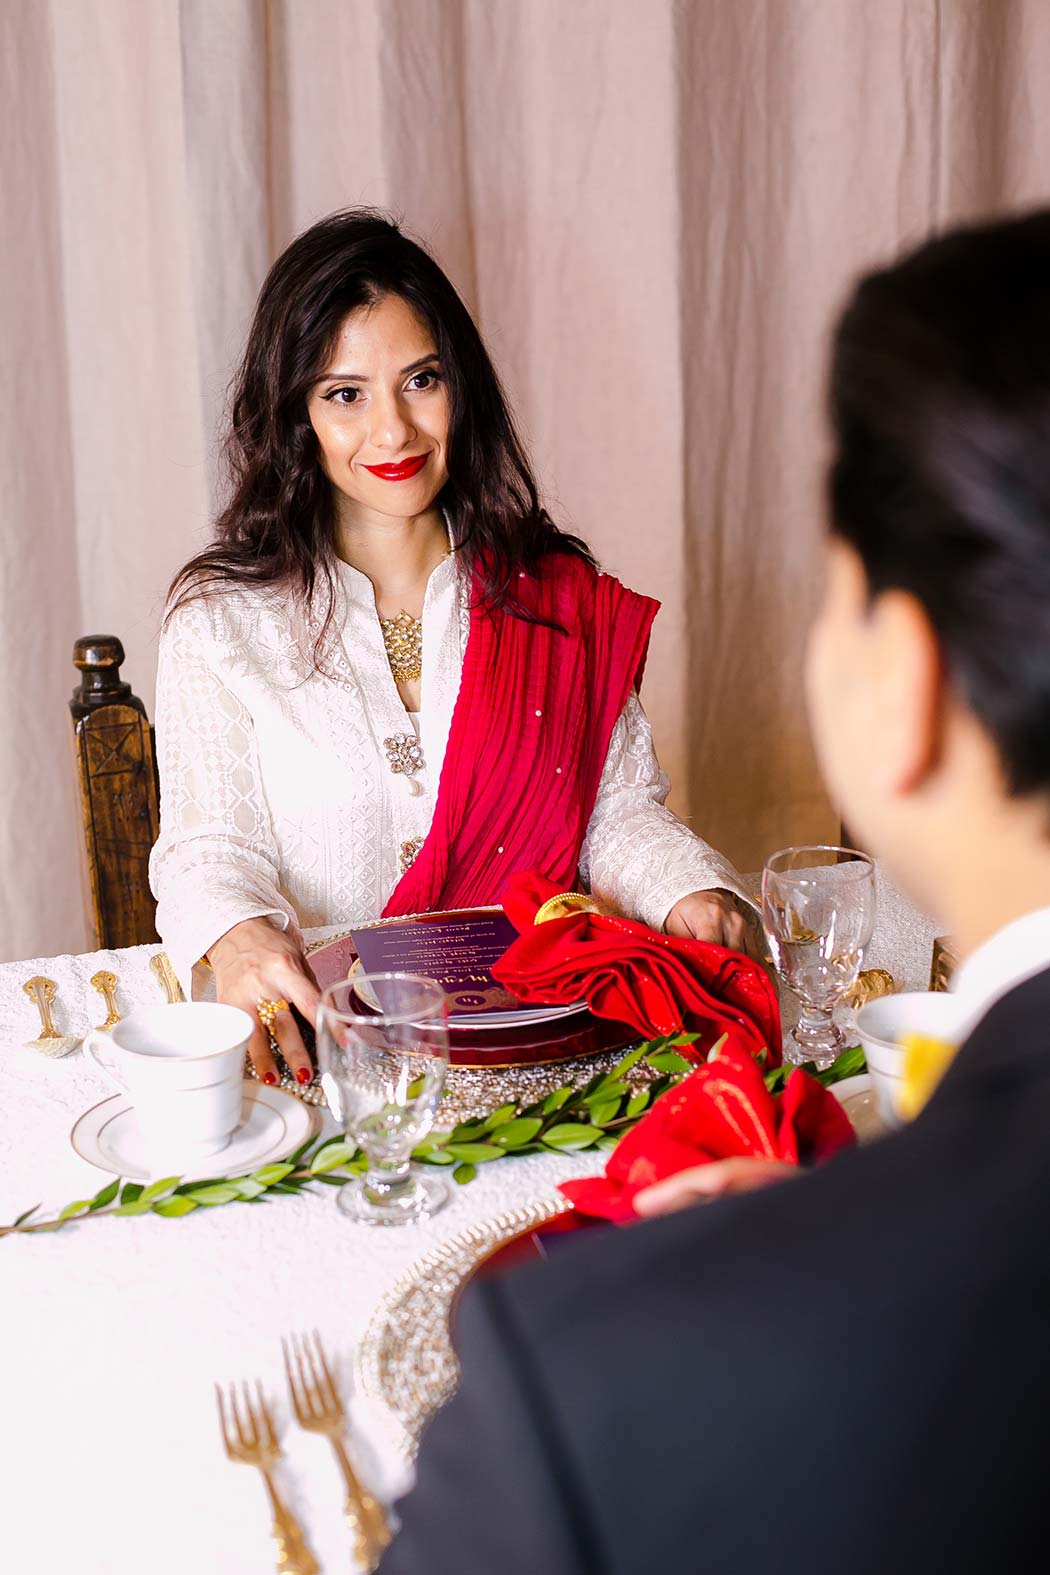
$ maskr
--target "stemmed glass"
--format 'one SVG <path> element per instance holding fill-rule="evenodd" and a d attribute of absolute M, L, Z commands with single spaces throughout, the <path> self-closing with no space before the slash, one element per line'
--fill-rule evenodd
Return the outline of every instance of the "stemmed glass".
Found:
<path fill-rule="evenodd" d="M 766 862 L 762 880 L 762 912 L 764 928 L 776 967 L 784 983 L 800 1000 L 802 1009 L 798 1024 L 784 1047 L 784 1059 L 792 1065 L 814 1063 L 818 1069 L 829 1068 L 847 1044 L 832 1015 L 833 1009 L 855 982 L 872 932 L 875 913 L 874 864 L 866 854 L 846 848 L 829 846 L 802 846 L 778 851 Z"/>
<path fill-rule="evenodd" d="M 343 1186 L 337 1196 L 338 1207 L 355 1221 L 375 1225 L 397 1225 L 426 1219 L 448 1202 L 449 1188 L 439 1177 L 419 1173 L 411 1164 L 412 1151 L 432 1128 L 448 1070 L 447 997 L 433 980 L 404 973 L 358 974 L 324 991 L 317 1017 L 317 1056 L 324 1084 L 336 1093 L 337 1112 L 349 1140 L 365 1151 L 368 1172 Z"/>

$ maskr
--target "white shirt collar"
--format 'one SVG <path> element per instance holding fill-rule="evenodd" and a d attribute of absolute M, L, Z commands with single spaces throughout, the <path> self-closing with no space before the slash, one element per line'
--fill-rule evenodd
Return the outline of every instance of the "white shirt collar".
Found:
<path fill-rule="evenodd" d="M 333 565 L 336 578 L 343 587 L 351 605 L 363 607 L 375 613 L 375 588 L 370 579 L 362 572 L 340 559 L 334 558 Z M 429 576 L 424 596 L 428 600 L 437 594 L 458 575 L 458 554 L 452 553 L 438 564 Z"/>
<path fill-rule="evenodd" d="M 1045 907 L 1024 915 L 1006 925 L 978 947 L 959 967 L 950 987 L 959 1005 L 958 1031 L 961 1039 L 966 1037 L 994 1004 L 1018 985 L 1050 967 L 1050 907 Z"/>

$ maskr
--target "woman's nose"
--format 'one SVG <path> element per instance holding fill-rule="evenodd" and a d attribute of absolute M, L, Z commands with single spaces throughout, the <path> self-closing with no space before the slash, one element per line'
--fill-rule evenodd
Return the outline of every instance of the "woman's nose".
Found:
<path fill-rule="evenodd" d="M 371 440 L 373 448 L 386 452 L 398 452 L 414 438 L 414 430 L 399 400 L 392 397 L 376 404 L 371 432 Z"/>

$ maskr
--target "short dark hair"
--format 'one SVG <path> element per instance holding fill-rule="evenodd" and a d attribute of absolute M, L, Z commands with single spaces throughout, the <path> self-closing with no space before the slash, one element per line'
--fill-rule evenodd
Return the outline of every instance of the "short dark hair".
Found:
<path fill-rule="evenodd" d="M 951 232 L 861 281 L 844 311 L 834 340 L 829 400 L 836 447 L 829 479 L 832 531 L 857 549 L 873 595 L 897 587 L 921 601 L 941 643 L 950 679 L 996 743 L 1010 792 L 1018 795 L 1050 789 L 1050 209 L 1026 216 Z"/>

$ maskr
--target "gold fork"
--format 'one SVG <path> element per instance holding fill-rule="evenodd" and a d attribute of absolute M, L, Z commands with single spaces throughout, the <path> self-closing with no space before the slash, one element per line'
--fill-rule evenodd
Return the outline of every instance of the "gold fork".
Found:
<path fill-rule="evenodd" d="M 312 1337 L 292 1335 L 291 1341 L 281 1339 L 291 1402 L 298 1422 L 302 1429 L 328 1436 L 341 1470 L 347 1493 L 345 1511 L 352 1535 L 355 1561 L 367 1572 L 374 1571 L 393 1535 L 382 1505 L 360 1482 L 347 1455 L 343 1441 L 346 1428 L 345 1408 L 334 1381 L 319 1334 L 315 1330 Z"/>
<path fill-rule="evenodd" d="M 273 1477 L 273 1466 L 281 1454 L 270 1412 L 263 1395 L 261 1384 L 256 1383 L 257 1401 L 253 1406 L 248 1384 L 244 1382 L 239 1405 L 235 1385 L 231 1384 L 225 1401 L 221 1386 L 215 1385 L 224 1445 L 230 1461 L 255 1465 L 262 1473 L 273 1514 L 272 1534 L 277 1548 L 277 1570 L 283 1575 L 320 1575 L 320 1567 L 308 1546 L 299 1523 L 280 1499 Z"/>

